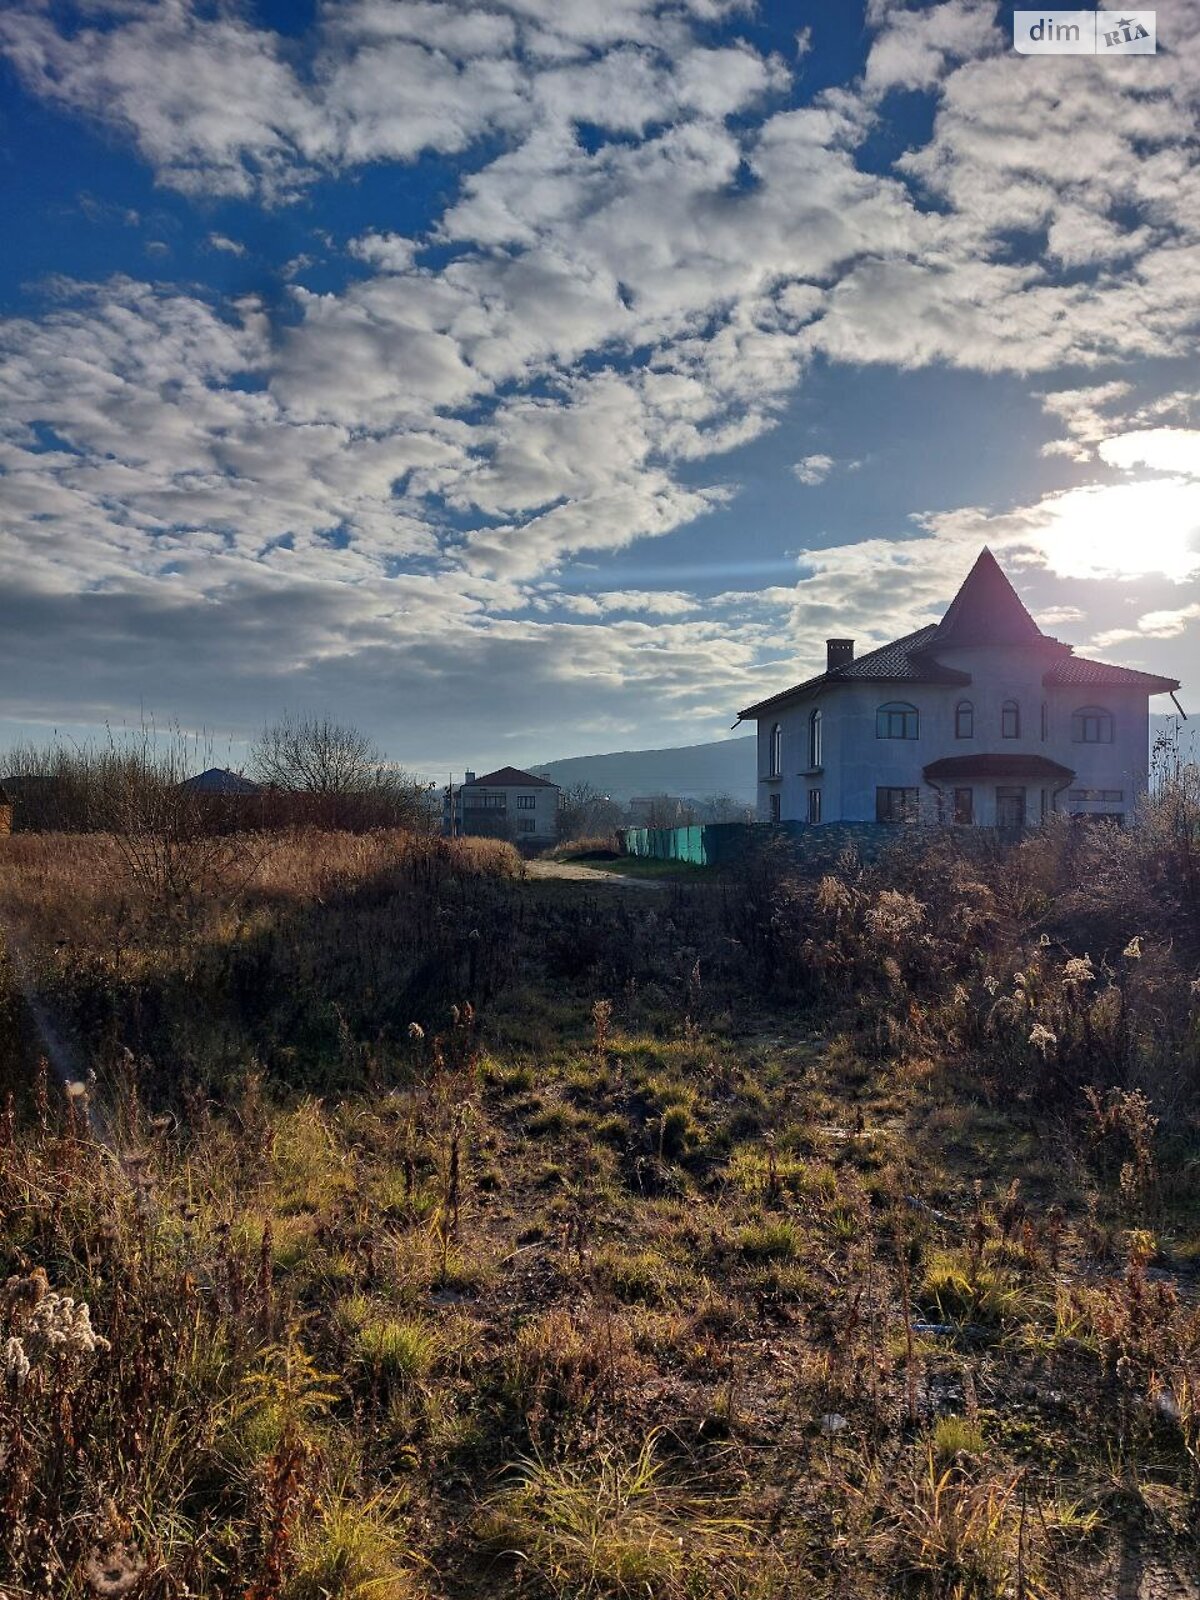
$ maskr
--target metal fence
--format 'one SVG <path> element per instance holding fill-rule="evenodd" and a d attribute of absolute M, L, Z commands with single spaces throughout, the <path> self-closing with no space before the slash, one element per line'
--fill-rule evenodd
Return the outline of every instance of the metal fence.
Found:
<path fill-rule="evenodd" d="M 866 823 L 812 825 L 801 822 L 776 823 L 715 823 L 666 828 L 628 828 L 619 831 L 622 853 L 634 857 L 679 861 L 698 866 L 727 865 L 745 857 L 746 853 L 780 839 L 785 840 L 803 857 L 833 858 L 852 843 L 863 857 L 873 856 L 898 834 L 894 826 Z"/>

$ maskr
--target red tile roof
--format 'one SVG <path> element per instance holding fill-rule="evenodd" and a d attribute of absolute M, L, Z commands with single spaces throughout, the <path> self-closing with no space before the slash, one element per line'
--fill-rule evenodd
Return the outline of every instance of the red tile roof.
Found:
<path fill-rule="evenodd" d="M 468 787 L 547 787 L 554 788 L 558 787 L 549 780 L 509 766 L 505 766 L 491 773 L 476 777 Z"/>

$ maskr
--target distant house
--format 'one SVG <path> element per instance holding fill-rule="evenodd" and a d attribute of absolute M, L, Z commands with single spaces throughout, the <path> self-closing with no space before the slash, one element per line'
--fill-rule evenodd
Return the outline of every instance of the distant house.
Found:
<path fill-rule="evenodd" d="M 763 821 L 860 822 L 942 821 L 1018 829 L 1056 812 L 1122 822 L 1149 784 L 1149 697 L 1179 689 L 1175 679 L 1077 657 L 1070 646 L 1042 633 L 991 553 L 984 549 L 941 620 L 856 658 L 853 639 L 828 639 L 826 671 L 739 713 L 758 724 L 758 815 Z"/>
<path fill-rule="evenodd" d="M 467 771 L 463 784 L 449 788 L 444 798 L 443 822 L 445 832 L 510 839 L 520 845 L 545 845 L 556 841 L 559 788 L 547 778 L 507 766 L 482 776 Z"/>
<path fill-rule="evenodd" d="M 182 782 L 179 786 L 181 790 L 208 795 L 253 795 L 261 792 L 261 786 L 237 772 L 227 769 L 211 768 Z"/>
<path fill-rule="evenodd" d="M 688 822 L 692 814 L 692 806 L 681 797 L 666 793 L 632 796 L 627 807 L 630 822 L 633 826 L 648 827 L 674 827 Z"/>

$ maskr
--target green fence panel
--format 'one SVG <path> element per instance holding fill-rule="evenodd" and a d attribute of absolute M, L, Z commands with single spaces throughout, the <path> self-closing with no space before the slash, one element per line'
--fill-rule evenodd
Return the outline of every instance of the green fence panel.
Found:
<path fill-rule="evenodd" d="M 622 852 L 632 857 L 679 861 L 699 866 L 729 865 L 744 857 L 746 851 L 773 838 L 787 840 L 798 856 L 816 862 L 833 861 L 848 846 L 853 845 L 864 858 L 871 859 L 886 843 L 897 838 L 896 827 L 871 823 L 813 825 L 792 821 L 777 824 L 760 823 L 696 824 L 675 828 L 629 828 L 619 831 Z"/>

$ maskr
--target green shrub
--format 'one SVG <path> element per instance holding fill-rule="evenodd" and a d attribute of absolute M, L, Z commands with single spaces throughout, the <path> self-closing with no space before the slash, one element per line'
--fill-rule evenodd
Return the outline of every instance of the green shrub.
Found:
<path fill-rule="evenodd" d="M 408 1319 L 379 1318 L 365 1321 L 355 1334 L 353 1348 L 363 1366 L 387 1385 L 401 1387 L 418 1385 L 428 1377 L 436 1361 L 438 1350 L 437 1337 L 424 1323 Z"/>

